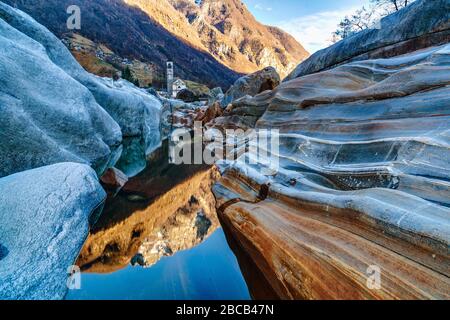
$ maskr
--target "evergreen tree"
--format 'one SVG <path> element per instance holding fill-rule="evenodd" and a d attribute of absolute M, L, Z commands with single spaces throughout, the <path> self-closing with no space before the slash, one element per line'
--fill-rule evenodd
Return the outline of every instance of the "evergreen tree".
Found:
<path fill-rule="evenodd" d="M 122 78 L 132 83 L 136 86 L 139 86 L 139 80 L 133 76 L 133 75 L 128 65 L 123 72 L 122 74 Z"/>

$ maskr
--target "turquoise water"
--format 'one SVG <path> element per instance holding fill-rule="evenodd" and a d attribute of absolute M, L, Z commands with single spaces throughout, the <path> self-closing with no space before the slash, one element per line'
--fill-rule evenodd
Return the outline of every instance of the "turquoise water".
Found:
<path fill-rule="evenodd" d="M 223 230 L 220 228 L 207 239 L 199 245 L 189 250 L 179 252 L 170 257 L 164 257 L 150 268 L 137 267 L 129 266 L 119 271 L 109 274 L 99 274 L 83 273 L 81 277 L 81 290 L 70 290 L 66 299 L 71 300 L 77 300 L 84 299 L 88 300 L 105 299 L 120 300 L 124 299 L 139 300 L 168 300 L 172 299 L 193 300 L 198 299 L 209 300 L 232 299 L 241 300 L 250 299 L 249 291 L 239 268 L 236 258 L 227 244 Z"/>

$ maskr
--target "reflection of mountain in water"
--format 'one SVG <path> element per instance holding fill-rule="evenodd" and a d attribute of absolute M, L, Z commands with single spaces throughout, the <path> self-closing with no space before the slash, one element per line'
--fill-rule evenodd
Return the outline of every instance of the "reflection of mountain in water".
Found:
<path fill-rule="evenodd" d="M 216 217 L 213 214 L 208 217 L 202 209 L 198 210 L 198 204 L 192 207 L 191 200 L 194 201 L 193 203 L 199 204 L 197 198 L 192 196 L 188 206 L 180 208 L 173 216 L 169 217 L 165 224 L 155 230 L 151 235 L 147 236 L 139 248 L 137 253 L 130 262 L 134 265 L 139 265 L 147 267 L 152 266 L 164 256 L 171 256 L 176 252 L 190 248 L 202 242 L 205 237 L 211 234 L 211 230 L 215 231 L 218 225 Z"/>
<path fill-rule="evenodd" d="M 157 262 L 161 257 L 171 255 L 178 251 L 188 249 L 200 243 L 217 229 L 219 225 L 215 210 L 215 199 L 211 191 L 211 186 L 218 179 L 219 174 L 215 168 L 209 168 L 202 166 L 176 166 L 168 164 L 166 148 L 163 147 L 154 157 L 149 165 L 147 170 L 129 181 L 120 193 L 115 198 L 108 200 L 104 213 L 88 238 L 81 252 L 77 263 L 84 272 L 109 273 L 125 267 L 130 263 L 149 266 Z"/>

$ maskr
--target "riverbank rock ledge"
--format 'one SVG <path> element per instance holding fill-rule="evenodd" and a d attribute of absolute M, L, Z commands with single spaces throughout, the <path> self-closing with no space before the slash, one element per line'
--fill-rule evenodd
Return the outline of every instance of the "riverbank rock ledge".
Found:
<path fill-rule="evenodd" d="M 0 1 L 0 44 L 2 48 L 0 52 L 0 123 L 4 129 L 0 132 L 1 162 L 0 176 L 6 175 L 40 166 L 66 161 L 79 162 L 89 164 L 100 174 L 116 163 L 120 157 L 139 158 L 139 163 L 144 163 L 146 157 L 160 145 L 160 114 L 161 104 L 157 98 L 123 80 L 113 82 L 111 79 L 101 78 L 88 73 L 80 66 L 60 40 L 48 30 L 26 14 L 5 4 Z M 138 169 L 135 164 L 129 168 L 127 159 L 122 159 L 116 167 L 128 175 L 133 176 L 143 169 L 142 164 Z M 122 140 L 131 140 L 123 144 Z"/>
<path fill-rule="evenodd" d="M 258 129 L 279 129 L 269 135 L 279 138 L 279 147 L 270 148 L 252 162 L 247 161 L 244 154 L 236 161 L 223 165 L 224 175 L 214 189 L 221 218 L 241 264 L 251 266 L 241 269 L 252 271 L 245 275 L 253 296 L 257 298 L 308 299 L 450 299 L 450 44 L 446 43 L 385 59 L 374 59 L 349 62 L 319 73 L 311 73 L 283 83 L 272 91 L 239 100 L 232 110 L 259 110 L 260 117 L 255 114 L 254 127 Z M 431 21 L 448 16 L 447 1 L 418 1 L 409 8 L 388 18 L 395 25 L 395 19 L 407 19 L 410 28 L 415 29 L 418 21 L 424 21 L 420 9 L 428 10 Z M 335 49 L 323 52 L 323 61 L 332 61 L 336 56 Z M 343 48 L 355 44 L 353 37 L 338 46 Z M 399 34 L 390 35 L 398 38 L 405 32 L 399 20 Z M 419 24 L 434 33 L 434 25 Z"/>
<path fill-rule="evenodd" d="M 101 208 L 106 195 L 97 180 L 96 174 L 89 166 L 73 163 L 61 163 L 11 175 L 0 179 L 0 299 L 62 299 L 67 291 L 66 281 L 68 276 L 68 268 L 73 265 L 88 234 L 89 228 L 89 221 L 94 222 Z"/>

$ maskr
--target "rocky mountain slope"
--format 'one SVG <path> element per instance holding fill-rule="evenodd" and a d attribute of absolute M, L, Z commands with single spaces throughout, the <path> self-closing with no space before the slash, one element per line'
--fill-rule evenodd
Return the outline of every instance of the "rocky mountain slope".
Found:
<path fill-rule="evenodd" d="M 4 0 L 9 4 L 25 11 L 60 37 L 69 32 L 66 27 L 66 8 L 71 5 L 79 5 L 82 13 L 82 28 L 76 32 L 97 43 L 105 45 L 120 56 L 157 65 L 159 76 L 163 78 L 166 60 L 174 60 L 176 67 L 176 74 L 181 78 L 203 83 L 212 87 L 221 86 L 225 89 L 235 81 L 240 73 L 250 73 L 268 66 L 274 66 L 284 78 L 298 63 L 309 55 L 295 39 L 277 28 L 265 26 L 256 21 L 241 1 L 231 0 L 214 1 L 206 0 L 197 5 L 193 0 L 103 0 L 96 1 L 82 0 Z"/>
<path fill-rule="evenodd" d="M 77 5 L 81 8 L 82 18 L 81 30 L 75 30 L 82 36 L 97 43 L 105 45 L 123 58 L 156 64 L 160 77 L 164 76 L 166 61 L 173 60 L 176 64 L 176 75 L 181 78 L 187 79 L 206 84 L 211 87 L 220 86 L 226 88 L 238 78 L 239 74 L 220 63 L 209 53 L 194 47 L 189 43 L 182 41 L 163 27 L 159 22 L 140 9 L 129 5 L 121 0 L 31 0 L 5 0 L 5 2 L 28 13 L 60 38 L 68 32 L 66 21 L 68 17 L 66 10 L 70 5 Z"/>
<path fill-rule="evenodd" d="M 354 45 L 359 36 L 351 37 L 317 54 L 299 66 L 291 78 L 276 88 L 253 97 L 246 96 L 233 102 L 229 112 L 211 124 L 221 128 L 241 123 L 243 128 L 278 129 L 270 134 L 281 142 L 257 154 L 244 153 L 246 142 L 242 140 L 241 157 L 236 161 L 223 164 L 224 176 L 214 188 L 218 203 L 219 214 L 238 255 L 248 282 L 254 297 L 296 299 L 450 299 L 450 208 L 450 51 L 449 0 L 423 1 L 415 2 L 405 9 L 384 19 L 381 30 L 367 31 L 365 39 L 380 53 L 389 53 L 389 58 L 360 59 L 361 51 L 367 47 Z M 416 23 L 410 33 L 402 28 L 405 18 Z"/>
<path fill-rule="evenodd" d="M 300 62 L 307 58 L 309 54 L 292 36 L 277 28 L 263 25 L 257 21 L 240 0 L 204 0 L 198 4 L 193 0 L 168 0 L 174 8 L 183 14 L 192 27 L 184 30 L 194 30 L 194 36 L 191 31 L 187 35 L 186 40 L 195 43 L 199 41 L 206 49 L 220 61 L 234 70 L 243 73 L 250 73 L 269 66 L 274 66 L 283 78 Z M 147 1 L 139 0 L 127 0 L 128 3 L 142 3 Z M 171 25 L 166 26 L 170 31 Z"/>

